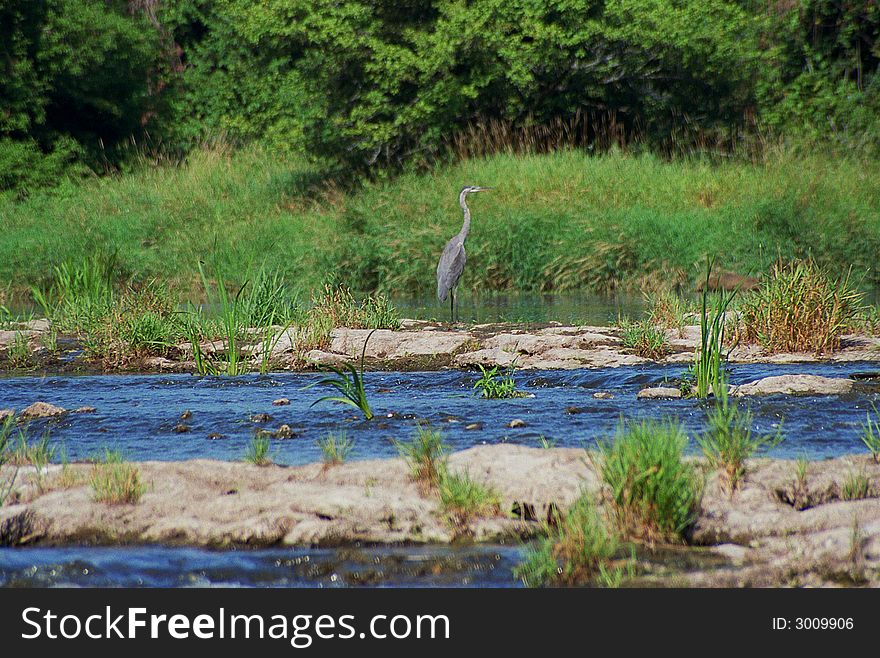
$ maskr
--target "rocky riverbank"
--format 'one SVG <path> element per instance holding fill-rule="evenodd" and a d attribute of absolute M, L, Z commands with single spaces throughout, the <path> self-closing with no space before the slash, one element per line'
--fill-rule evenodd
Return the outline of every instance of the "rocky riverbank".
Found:
<path fill-rule="evenodd" d="M 450 455 L 450 470 L 464 473 L 496 490 L 501 501 L 497 513 L 470 519 L 464 527 L 447 519 L 435 494 L 426 492 L 410 479 L 406 464 L 400 459 L 361 461 L 336 465 L 312 464 L 296 467 L 262 467 L 221 461 L 147 462 L 137 463 L 146 491 L 138 504 L 112 505 L 95 501 L 89 481 L 92 464 L 51 465 L 39 475 L 30 467 L 20 468 L 11 500 L 0 509 L 0 545 L 42 545 L 150 543 L 217 547 L 286 545 L 293 546 L 326 546 L 362 543 L 444 543 L 462 541 L 518 541 L 538 534 L 554 508 L 564 510 L 585 488 L 601 498 L 601 486 L 583 450 L 494 445 L 473 448 Z M 743 486 L 731 498 L 714 473 L 707 473 L 698 519 L 689 537 L 689 547 L 673 548 L 679 568 L 661 572 L 649 568 L 640 578 L 646 584 L 709 586 L 880 584 L 880 465 L 863 456 L 849 456 L 809 464 L 804 478 L 797 478 L 795 462 L 769 459 L 751 460 Z M 869 481 L 865 499 L 844 500 L 844 482 L 856 473 Z M 7 465 L 0 473 L 0 481 L 11 478 L 14 470 Z"/>
<path fill-rule="evenodd" d="M 700 340 L 699 326 L 666 330 L 666 353 L 659 359 L 645 358 L 624 346 L 620 328 L 604 326 L 565 326 L 557 324 L 499 324 L 451 327 L 443 323 L 403 320 L 400 330 L 376 330 L 368 342 L 365 355 L 368 367 L 409 371 L 498 365 L 504 367 L 514 364 L 520 369 L 554 369 L 597 368 L 656 363 L 690 363 Z M 335 364 L 359 358 L 370 330 L 342 328 L 332 330 L 328 344 L 322 349 L 302 350 L 296 330 L 279 328 L 275 339 L 243 346 L 243 351 L 257 366 L 263 359 L 263 345 L 271 345 L 270 361 L 273 368 L 299 370 L 313 368 L 320 364 Z M 827 355 L 805 352 L 766 354 L 755 344 L 738 344 L 730 351 L 729 360 L 735 363 L 776 363 L 880 361 L 880 336 L 848 335 L 843 338 L 841 348 Z M 77 358 L 76 339 L 60 337 L 58 343 L 68 345 L 66 354 L 51 355 L 41 344 L 43 336 L 51 330 L 46 320 L 35 320 L 15 330 L 0 331 L 0 355 L 6 355 L 7 364 L 0 363 L 0 369 L 11 367 L 9 353 L 16 340 L 25 339 L 32 350 L 35 367 L 47 369 L 114 369 L 113 365 L 87 363 Z M 196 369 L 192 347 L 188 342 L 173 347 L 166 356 L 152 356 L 122 361 L 126 370 L 191 372 Z M 207 341 L 200 346 L 204 355 L 223 354 L 223 341 Z"/>

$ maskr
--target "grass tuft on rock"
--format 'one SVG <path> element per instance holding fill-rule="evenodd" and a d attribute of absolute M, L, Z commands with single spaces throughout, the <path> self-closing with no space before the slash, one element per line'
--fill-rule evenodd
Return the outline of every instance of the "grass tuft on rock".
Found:
<path fill-rule="evenodd" d="M 632 576 L 635 562 L 631 554 L 626 556 L 623 544 L 616 529 L 611 528 L 599 511 L 592 497 L 584 492 L 573 504 L 566 513 L 557 517 L 555 526 L 549 529 L 547 535 L 535 541 L 527 551 L 524 561 L 514 569 L 514 573 L 527 587 L 552 586 L 579 586 L 591 584 L 599 586 L 618 587 L 626 575 Z"/>
<path fill-rule="evenodd" d="M 269 455 L 270 445 L 270 438 L 264 433 L 258 432 L 251 440 L 245 453 L 244 458 L 245 462 L 258 466 L 266 466 L 272 463 L 272 459 Z"/>
<path fill-rule="evenodd" d="M 633 350 L 637 356 L 654 360 L 664 357 L 670 351 L 665 331 L 648 320 L 637 322 L 624 318 L 619 321 L 621 333 L 621 342 L 624 347 Z"/>
<path fill-rule="evenodd" d="M 851 284 L 849 274 L 836 278 L 810 259 L 788 263 L 777 263 L 758 289 L 747 296 L 742 303 L 742 321 L 745 340 L 758 343 L 769 353 L 796 352 L 829 353 L 840 348 L 841 336 L 860 327 L 863 322 L 862 294 Z"/>
<path fill-rule="evenodd" d="M 602 481 L 609 490 L 613 513 L 619 529 L 624 536 L 635 539 L 677 542 L 682 540 L 696 518 L 701 490 L 701 483 L 693 465 L 683 459 L 683 450 L 689 440 L 679 422 L 672 420 L 657 421 L 643 420 L 636 422 L 621 422 L 613 440 L 600 443 L 599 472 Z"/>
<path fill-rule="evenodd" d="M 354 447 L 354 440 L 349 439 L 344 432 L 339 434 L 335 434 L 331 433 L 317 442 L 318 447 L 321 449 L 323 462 L 328 465 L 336 465 L 344 463 L 347 459 Z"/>
<path fill-rule="evenodd" d="M 778 445 L 783 439 L 780 428 L 773 434 L 757 434 L 752 431 L 752 413 L 748 410 L 744 411 L 729 399 L 726 377 L 722 376 L 716 392 L 714 405 L 708 412 L 708 427 L 702 434 L 697 435 L 696 439 L 711 467 L 722 471 L 725 486 L 732 495 L 745 475 L 746 460 L 762 449 L 770 449 Z"/>
<path fill-rule="evenodd" d="M 130 504 L 137 504 L 146 490 L 146 486 L 141 482 L 139 469 L 135 465 L 122 461 L 118 453 L 112 453 L 108 451 L 104 462 L 94 465 L 90 479 L 95 501 L 113 505 Z"/>
<path fill-rule="evenodd" d="M 859 500 L 869 498 L 874 495 L 873 485 L 871 477 L 865 471 L 853 471 L 847 475 L 842 484 L 841 489 L 841 498 L 845 501 Z"/>
<path fill-rule="evenodd" d="M 395 442 L 396 447 L 410 469 L 411 477 L 425 489 L 436 488 L 445 472 L 447 448 L 443 441 L 440 433 L 434 430 L 429 426 L 420 424 L 417 428 L 415 437 L 410 442 Z"/>
<path fill-rule="evenodd" d="M 438 491 L 442 510 L 455 528 L 466 528 L 472 518 L 497 514 L 500 509 L 500 497 L 496 490 L 473 479 L 469 472 L 453 474 L 443 469 L 438 485 Z"/>

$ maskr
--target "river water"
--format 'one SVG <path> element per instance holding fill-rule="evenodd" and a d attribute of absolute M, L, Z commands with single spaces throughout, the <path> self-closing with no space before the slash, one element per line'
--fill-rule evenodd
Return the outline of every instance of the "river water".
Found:
<path fill-rule="evenodd" d="M 21 409 L 38 399 L 71 409 L 91 405 L 97 411 L 32 422 L 31 437 L 48 431 L 59 452 L 71 460 L 86 459 L 108 448 L 120 450 L 130 460 L 241 459 L 255 431 L 287 424 L 296 432 L 294 438 L 272 441 L 272 458 L 282 464 L 300 464 L 320 460 L 319 437 L 344 431 L 355 443 L 351 460 L 395 456 L 394 440 L 409 439 L 420 420 L 440 429 L 445 440 L 455 451 L 479 444 L 505 442 L 536 446 L 547 440 L 557 446 L 588 447 L 613 433 L 621 418 L 676 416 L 692 434 L 703 430 L 708 403 L 694 400 L 636 400 L 640 387 L 682 377 L 684 365 L 523 372 L 516 373 L 517 386 L 531 397 L 489 401 L 474 396 L 474 372 L 454 370 L 431 372 L 367 372 L 365 386 L 377 418 L 367 423 L 352 408 L 330 403 L 311 404 L 328 390 L 303 389 L 321 376 L 313 373 L 282 373 L 225 378 L 188 375 L 61 375 L 0 377 L 0 407 Z M 219 551 L 166 546 L 0 548 L 0 586 L 268 586 L 291 587 L 414 586 L 517 586 L 512 569 L 522 558 L 522 545 L 483 545 L 234 550 Z M 859 436 L 866 411 L 879 402 L 877 393 L 862 392 L 844 396 L 793 397 L 771 396 L 739 402 L 753 410 L 755 430 L 770 432 L 781 426 L 785 440 L 768 455 L 820 459 L 865 451 Z M 876 375 L 877 364 L 731 365 L 730 378 L 734 384 L 783 373 L 809 373 L 835 377 Z M 274 406 L 274 399 L 289 398 L 290 405 Z M 610 392 L 611 399 L 596 399 L 594 392 Z M 255 423 L 256 414 L 269 414 L 272 419 Z M 508 427 L 515 417 L 524 421 L 524 427 Z M 694 440 L 687 450 L 697 452 Z"/>

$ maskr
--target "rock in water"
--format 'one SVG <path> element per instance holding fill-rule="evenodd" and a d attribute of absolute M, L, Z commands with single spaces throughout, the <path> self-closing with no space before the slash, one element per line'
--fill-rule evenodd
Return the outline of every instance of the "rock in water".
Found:
<path fill-rule="evenodd" d="M 651 387 L 640 390 L 637 395 L 637 399 L 677 399 L 682 397 L 681 389 L 670 387 Z"/>
<path fill-rule="evenodd" d="M 273 406 L 285 406 L 290 404 L 290 403 L 289 399 L 285 397 L 286 398 L 281 398 L 277 399 L 272 402 Z"/>
<path fill-rule="evenodd" d="M 64 408 L 40 401 L 38 401 L 27 407 L 21 412 L 20 417 L 26 419 L 53 417 L 60 416 L 68 412 Z"/>
<path fill-rule="evenodd" d="M 830 378 L 821 376 L 801 374 L 793 374 L 767 377 L 738 386 L 731 387 L 731 395 L 739 397 L 743 396 L 781 394 L 796 395 L 839 395 L 851 392 L 854 384 L 854 380 L 845 378 Z"/>

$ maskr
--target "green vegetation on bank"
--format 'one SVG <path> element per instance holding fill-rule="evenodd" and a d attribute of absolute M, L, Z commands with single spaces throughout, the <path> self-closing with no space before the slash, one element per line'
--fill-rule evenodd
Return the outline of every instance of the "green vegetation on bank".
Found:
<path fill-rule="evenodd" d="M 689 159 L 669 162 L 648 154 L 615 153 L 592 156 L 576 150 L 543 155 L 498 155 L 441 166 L 426 174 L 412 173 L 347 192 L 329 190 L 317 196 L 304 194 L 300 180 L 312 172 L 303 160 L 252 147 L 241 151 L 202 150 L 178 167 L 147 167 L 129 175 L 66 185 L 53 193 L 38 193 L 21 202 L 0 201 L 3 229 L 0 245 L 0 294 L 26 293 L 30 286 L 47 287 L 56 279 L 53 269 L 79 264 L 99 253 L 114 254 L 116 280 L 142 282 L 157 278 L 196 302 L 204 294 L 197 267 L 199 260 L 214 263 L 232 286 L 244 285 L 261 266 L 280 275 L 305 298 L 331 280 L 359 291 L 378 290 L 388 293 L 431 292 L 436 261 L 445 241 L 461 227 L 456 194 L 464 182 L 496 185 L 496 194 L 472 201 L 473 221 L 462 287 L 477 290 L 561 291 L 660 288 L 699 280 L 707 256 L 720 255 L 716 268 L 756 274 L 769 271 L 774 261 L 808 256 L 837 276 L 853 268 L 853 280 L 876 286 L 880 273 L 875 266 L 880 246 L 880 162 L 778 153 L 757 164 Z"/>

